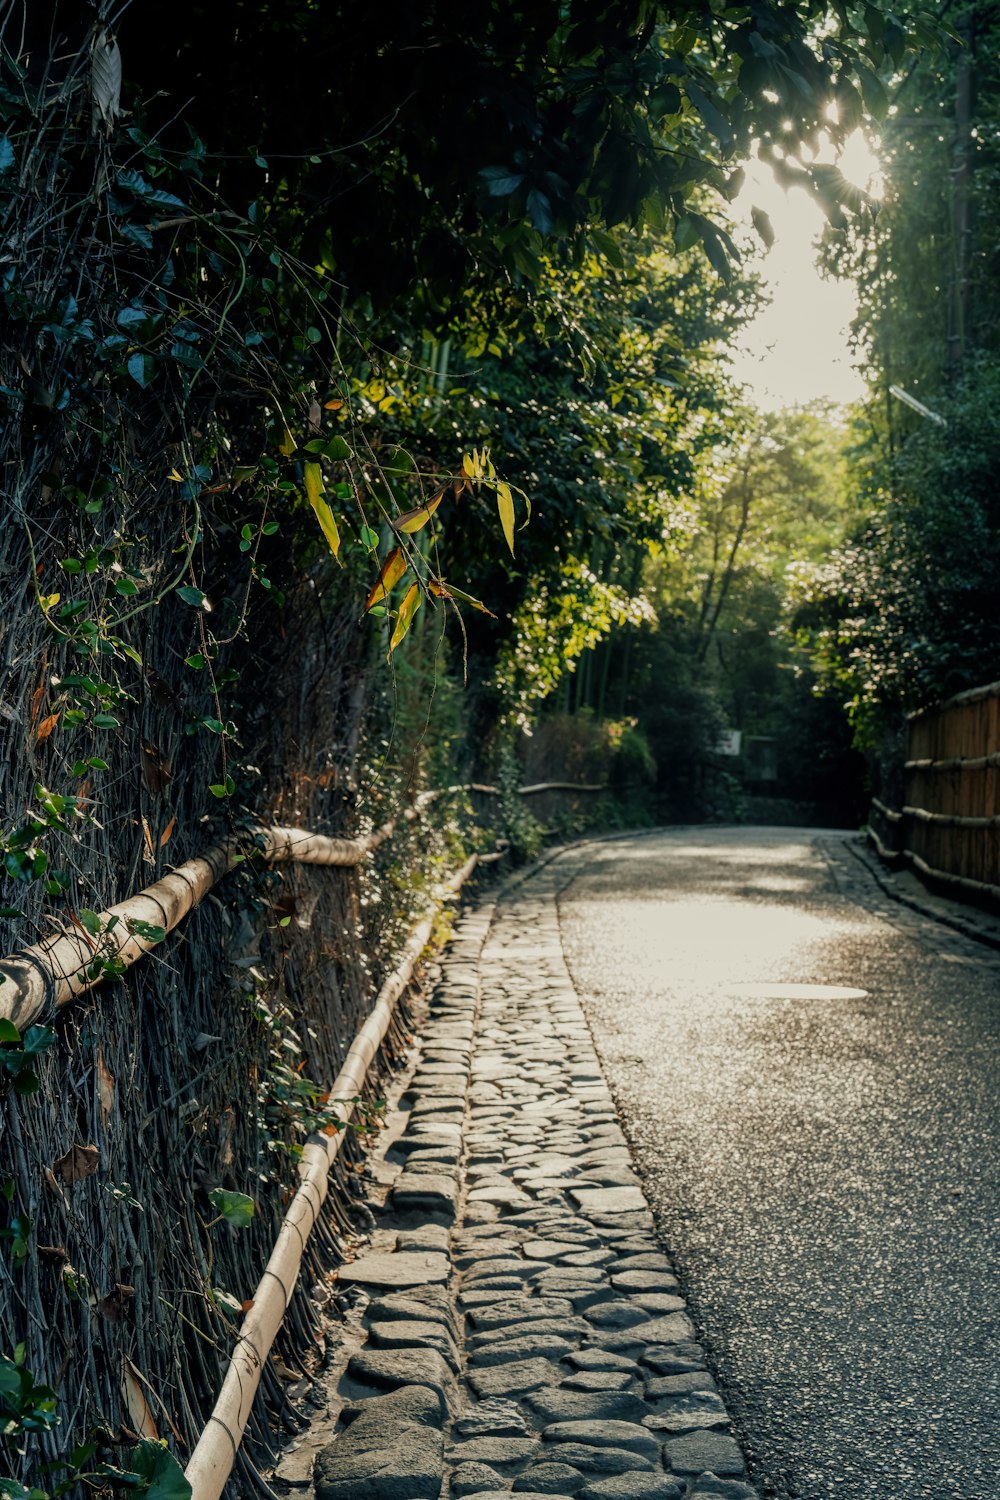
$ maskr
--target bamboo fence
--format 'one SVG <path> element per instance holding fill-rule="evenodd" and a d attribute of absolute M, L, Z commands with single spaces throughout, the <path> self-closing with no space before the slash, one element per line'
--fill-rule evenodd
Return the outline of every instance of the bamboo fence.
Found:
<path fill-rule="evenodd" d="M 894 809 L 874 798 L 869 821 L 869 833 L 881 856 L 909 862 L 921 875 L 961 894 L 991 902 L 1000 901 L 1000 681 L 961 693 L 947 701 L 910 715 L 903 806 Z"/>

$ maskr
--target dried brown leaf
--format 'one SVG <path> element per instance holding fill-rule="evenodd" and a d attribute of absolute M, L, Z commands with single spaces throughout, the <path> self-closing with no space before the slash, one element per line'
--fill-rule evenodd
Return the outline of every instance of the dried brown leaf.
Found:
<path fill-rule="evenodd" d="M 104 1061 L 102 1049 L 98 1049 L 95 1068 L 98 1104 L 101 1112 L 102 1123 L 106 1124 L 114 1108 L 116 1087 L 115 1082 Z"/>
<path fill-rule="evenodd" d="M 163 756 L 155 742 L 145 741 L 142 746 L 142 772 L 144 781 L 151 793 L 160 794 L 173 779 L 172 763 Z"/>
<path fill-rule="evenodd" d="M 156 704 L 162 707 L 177 705 L 179 701 L 178 695 L 174 688 L 158 673 L 152 667 L 146 666 L 145 671 L 146 683 L 151 696 Z"/>
<path fill-rule="evenodd" d="M 116 120 L 121 115 L 120 100 L 122 80 L 122 62 L 120 50 L 113 34 L 102 27 L 95 36 L 91 56 L 92 130 L 95 135 L 102 133 L 110 139 Z"/>
<path fill-rule="evenodd" d="M 134 1288 L 130 1285 L 118 1283 L 107 1296 L 98 1300 L 96 1305 L 99 1312 L 111 1322 L 120 1322 L 124 1317 L 135 1295 Z"/>
<path fill-rule="evenodd" d="M 66 1262 L 68 1258 L 67 1252 L 64 1246 L 58 1245 L 59 1246 L 38 1245 L 37 1250 L 38 1255 L 43 1259 L 59 1264 Z"/>
<path fill-rule="evenodd" d="M 29 732 L 33 732 L 39 716 L 42 700 L 45 690 L 44 684 L 40 684 L 33 695 L 29 723 Z"/>
<path fill-rule="evenodd" d="M 169 821 L 164 831 L 160 837 L 159 843 L 161 848 L 168 842 L 174 830 L 176 823 L 176 817 L 172 816 Z"/>
<path fill-rule="evenodd" d="M 74 1144 L 64 1155 L 53 1162 L 53 1169 L 65 1183 L 70 1184 L 83 1180 L 95 1174 L 100 1167 L 100 1152 L 96 1145 L 84 1145 Z"/>
<path fill-rule="evenodd" d="M 36 741 L 40 742 L 45 740 L 51 735 L 57 724 L 60 717 L 60 713 L 55 713 L 47 716 L 39 725 L 36 735 Z"/>
<path fill-rule="evenodd" d="M 150 827 L 147 819 L 144 815 L 141 820 L 144 844 L 143 853 L 143 857 L 146 862 L 151 865 L 155 865 L 155 851 L 153 839 Z"/>

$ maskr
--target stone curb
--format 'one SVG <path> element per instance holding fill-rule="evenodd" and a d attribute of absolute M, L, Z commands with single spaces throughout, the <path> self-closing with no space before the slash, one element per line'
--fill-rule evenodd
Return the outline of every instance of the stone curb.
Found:
<path fill-rule="evenodd" d="M 536 1496 L 611 1500 L 758 1500 L 668 1260 L 663 1252 L 562 954 L 555 897 L 562 881 L 551 860 L 458 921 L 421 1034 L 417 1066 L 401 1102 L 410 1109 L 406 1129 L 390 1144 L 381 1176 L 392 1180 L 373 1249 L 340 1270 L 340 1282 L 367 1294 L 365 1344 L 349 1359 L 339 1393 L 344 1400 L 338 1434 L 318 1453 L 314 1474 L 316 1500 L 439 1500 L 439 1496 L 532 1500 Z"/>
<path fill-rule="evenodd" d="M 857 842 L 846 842 L 845 847 L 883 892 L 895 902 L 957 931 L 963 935 L 992 948 L 1000 950 L 1000 919 L 987 910 L 940 895 L 929 888 L 917 875 L 907 868 L 894 869 L 882 862 L 860 837 Z"/>

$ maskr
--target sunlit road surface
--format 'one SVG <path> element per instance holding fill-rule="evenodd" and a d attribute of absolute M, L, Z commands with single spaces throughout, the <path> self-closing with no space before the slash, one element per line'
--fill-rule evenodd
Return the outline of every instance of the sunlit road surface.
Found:
<path fill-rule="evenodd" d="M 676 1261 L 758 1487 L 764 1495 L 815 1500 L 996 1500 L 1000 1497 L 997 1181 L 999 954 L 887 899 L 846 848 L 846 835 L 775 829 L 688 829 L 589 847 L 560 860 L 568 882 L 559 900 L 564 945 L 663 1236 Z"/>

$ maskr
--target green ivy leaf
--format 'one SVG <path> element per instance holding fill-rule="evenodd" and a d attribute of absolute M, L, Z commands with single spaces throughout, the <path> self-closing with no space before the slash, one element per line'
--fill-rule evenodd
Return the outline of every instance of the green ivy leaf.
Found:
<path fill-rule="evenodd" d="M 56 1036 L 53 1027 L 41 1025 L 30 1025 L 25 1032 L 22 1043 L 24 1053 L 26 1057 L 37 1057 L 49 1050 L 55 1044 Z"/>
<path fill-rule="evenodd" d="M 128 372 L 132 379 L 143 389 L 147 388 L 155 377 L 156 369 L 155 359 L 150 354 L 135 352 L 129 359 L 127 363 Z"/>
<path fill-rule="evenodd" d="M 131 1469 L 143 1482 L 139 1489 L 143 1500 L 190 1500 L 192 1488 L 176 1458 L 172 1455 L 163 1443 L 151 1440 L 144 1440 L 129 1454 L 128 1461 Z"/>
<path fill-rule="evenodd" d="M 147 922 L 141 919 L 126 919 L 126 926 L 131 935 L 137 936 L 154 943 L 162 942 L 166 935 L 166 930 L 163 926 Z"/>
<path fill-rule="evenodd" d="M 207 596 L 202 590 L 194 586 L 180 586 L 176 591 L 179 597 L 186 603 L 195 608 L 205 610 L 208 605 Z M 204 658 L 201 663 L 204 664 Z"/>
<path fill-rule="evenodd" d="M 217 1213 L 235 1228 L 244 1228 L 249 1226 L 254 1212 L 253 1198 L 238 1192 L 217 1189 L 210 1193 L 210 1200 Z"/>

